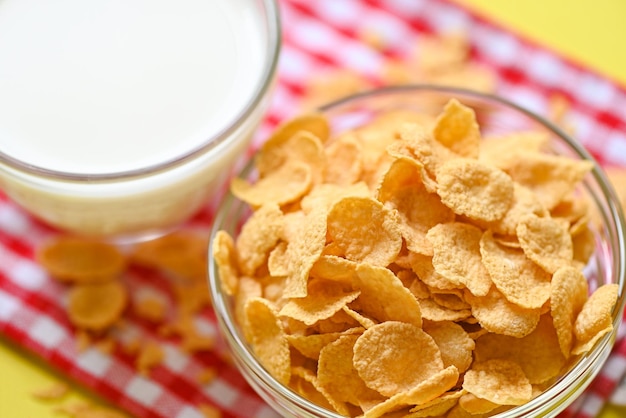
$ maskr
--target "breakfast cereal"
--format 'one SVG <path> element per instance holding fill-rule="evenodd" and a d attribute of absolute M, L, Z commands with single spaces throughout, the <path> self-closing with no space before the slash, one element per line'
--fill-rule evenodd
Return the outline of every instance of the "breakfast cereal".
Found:
<path fill-rule="evenodd" d="M 125 255 L 114 245 L 103 242 L 68 236 L 59 236 L 47 242 L 37 250 L 37 261 L 55 278 L 64 282 L 86 283 L 91 282 L 102 282 L 115 278 L 126 268 L 127 262 Z"/>
<path fill-rule="evenodd" d="M 233 296 L 235 318 L 260 363 L 280 382 L 317 404 L 346 416 L 378 417 L 387 414 L 416 417 L 446 414 L 450 417 L 497 413 L 532 400 L 564 371 L 572 357 L 586 352 L 612 328 L 611 313 L 617 298 L 617 285 L 603 285 L 589 295 L 582 269 L 594 250 L 590 209 L 577 194 L 578 186 L 593 164 L 546 152 L 547 136 L 530 131 L 496 137 L 482 134 L 474 109 L 452 98 L 437 116 L 408 111 L 384 113 L 361 127 L 331 135 L 319 114 L 301 116 L 279 128 L 254 161 L 262 167 L 252 179 L 234 179 L 230 190 L 251 207 L 252 213 L 236 237 L 223 230 L 214 235 L 214 256 L 225 293 Z M 294 143 L 304 145 L 301 151 L 292 150 Z M 340 150 L 351 150 L 352 156 L 340 155 Z"/>

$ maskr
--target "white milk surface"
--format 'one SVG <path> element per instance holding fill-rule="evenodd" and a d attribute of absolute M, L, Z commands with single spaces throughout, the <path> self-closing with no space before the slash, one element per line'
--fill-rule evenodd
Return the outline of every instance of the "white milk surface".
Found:
<path fill-rule="evenodd" d="M 161 163 L 186 153 L 226 127 L 249 101 L 262 76 L 265 50 L 262 41 L 262 21 L 245 0 L 0 0 L 0 151 L 26 163 L 56 171 L 93 174 L 123 172 Z"/>

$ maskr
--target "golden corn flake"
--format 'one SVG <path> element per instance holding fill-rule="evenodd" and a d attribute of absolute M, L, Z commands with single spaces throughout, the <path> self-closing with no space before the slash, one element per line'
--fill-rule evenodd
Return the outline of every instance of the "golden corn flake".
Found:
<path fill-rule="evenodd" d="M 218 376 L 218 370 L 212 367 L 208 367 L 201 370 L 196 377 L 197 382 L 203 385 L 205 385 L 209 384 L 215 380 Z"/>
<path fill-rule="evenodd" d="M 287 250 L 287 256 L 289 260 L 288 274 L 285 285 L 284 296 L 293 298 L 304 297 L 307 295 L 307 291 L 308 279 L 310 271 L 316 261 L 320 257 L 326 243 L 327 227 L 327 211 L 320 209 L 307 214 L 298 232 L 293 240 L 288 243 Z"/>
<path fill-rule="evenodd" d="M 55 383 L 47 387 L 36 390 L 32 392 L 32 396 L 38 399 L 43 400 L 57 400 L 61 399 L 66 396 L 69 392 L 70 387 L 66 384 L 61 382 L 55 382 Z"/>
<path fill-rule="evenodd" d="M 483 263 L 496 287 L 506 298 L 510 302 L 523 308 L 532 309 L 540 308 L 550 298 L 551 276 L 527 257 L 523 251 L 514 248 L 510 248 L 500 245 L 494 238 L 489 230 L 483 234 L 480 243 L 480 247 Z"/>
<path fill-rule="evenodd" d="M 164 353 L 161 345 L 155 342 L 149 342 L 149 343 L 142 345 L 135 361 L 136 367 L 140 374 L 147 375 L 151 369 L 161 364 L 164 358 Z"/>
<path fill-rule="evenodd" d="M 542 204 L 534 192 L 518 183 L 514 183 L 514 190 L 513 201 L 510 208 L 501 219 L 491 222 L 477 222 L 484 229 L 490 229 L 496 234 L 500 234 L 508 238 L 515 238 L 517 233 L 516 229 L 522 217 L 531 214 L 541 217 L 547 217 L 549 213 Z M 516 239 L 515 242 L 519 243 Z"/>
<path fill-rule="evenodd" d="M 369 329 L 378 323 L 366 316 L 354 310 L 347 306 L 342 307 L 343 312 L 344 312 L 358 323 L 365 329 Z"/>
<path fill-rule="evenodd" d="M 436 272 L 443 276 L 456 285 L 463 285 L 473 294 L 477 296 L 485 296 L 493 284 L 482 262 L 480 248 L 480 243 L 483 232 L 478 228 L 470 224 L 456 222 L 439 224 L 430 229 L 426 235 L 433 247 L 433 254 L 432 263 Z"/>
<path fill-rule="evenodd" d="M 259 359 L 262 365 L 282 384 L 288 385 L 291 375 L 291 369 L 289 343 L 286 336 L 282 323 L 279 318 L 276 308 L 269 302 L 262 298 L 255 297 L 248 300 L 245 306 L 246 322 L 247 330 L 246 334 L 250 335 L 255 354 Z"/>
<path fill-rule="evenodd" d="M 205 281 L 207 269 L 206 254 L 208 243 L 204 236 L 194 232 L 181 230 L 152 240 L 140 243 L 134 246 L 131 253 L 131 262 L 136 265 L 157 269 L 177 279 L 181 279 L 185 281 Z"/>
<path fill-rule="evenodd" d="M 502 169 L 506 169 L 515 159 L 519 158 L 517 152 L 524 151 L 534 153 L 538 152 L 547 147 L 550 138 L 547 133 L 539 131 L 528 131 L 526 132 L 518 132 L 501 136 L 484 138 L 480 145 L 480 149 L 479 160 Z"/>
<path fill-rule="evenodd" d="M 356 269 L 355 286 L 360 292 L 357 301 L 360 306 L 361 312 L 379 321 L 400 321 L 412 324 L 418 327 L 422 325 L 420 306 L 417 300 L 410 291 L 392 271 L 386 268 L 368 264 L 359 264 Z"/>
<path fill-rule="evenodd" d="M 77 285 L 69 290 L 68 305 L 68 315 L 70 320 L 76 327 L 87 330 L 94 331 L 102 331 L 112 326 L 120 319 L 128 301 L 128 293 L 126 287 L 118 281 L 113 280 L 102 283 L 93 283 Z"/>
<path fill-rule="evenodd" d="M 320 320 L 329 318 L 359 296 L 360 291 L 345 291 L 343 285 L 339 282 L 329 281 L 321 279 L 309 281 L 307 295 L 303 298 L 296 298 L 289 301 L 282 307 L 279 313 L 280 316 L 286 316 L 300 321 L 310 326 Z"/>
<path fill-rule="evenodd" d="M 270 142 L 266 142 L 257 156 L 256 161 L 256 165 L 260 176 L 264 177 L 279 169 L 283 165 L 289 162 L 298 161 L 302 162 L 310 166 L 314 183 L 319 183 L 322 179 L 323 171 L 326 164 L 324 149 L 321 140 L 310 132 L 304 131 L 299 131 L 279 144 L 274 144 Z"/>
<path fill-rule="evenodd" d="M 397 410 L 407 405 L 420 405 L 429 402 L 438 397 L 443 395 L 457 383 L 459 377 L 459 373 L 454 366 L 450 366 L 425 378 L 406 391 L 397 393 L 389 398 L 370 409 L 365 411 L 364 418 L 376 418 Z"/>
<path fill-rule="evenodd" d="M 598 288 L 589 298 L 583 306 L 575 321 L 574 328 L 574 332 L 576 340 L 572 353 L 576 355 L 588 351 L 601 338 L 613 330 L 612 316 L 611 313 L 617 301 L 618 293 L 618 284 L 607 284 Z"/>
<path fill-rule="evenodd" d="M 412 109 L 382 111 L 357 128 L 331 134 L 328 121 L 319 115 L 306 115 L 280 127 L 261 149 L 255 161 L 259 179 L 251 182 L 237 178 L 230 187 L 233 193 L 253 209 L 236 240 L 217 233 L 213 252 L 225 290 L 231 293 L 235 319 L 261 364 L 278 380 L 315 404 L 344 416 L 377 418 L 443 416 L 450 418 L 491 416 L 531 400 L 564 374 L 572 356 L 584 353 L 612 329 L 612 309 L 618 296 L 616 286 L 603 286 L 589 298 L 582 269 L 595 251 L 595 232 L 588 202 L 580 200 L 578 187 L 592 164 L 546 154 L 549 137 L 541 132 L 516 132 L 483 140 L 478 115 L 469 104 L 424 100 L 423 114 Z M 442 57 L 432 61 L 455 63 L 428 73 L 428 80 L 465 83 L 475 74 L 488 85 L 490 80 L 458 57 Z M 214 343 L 210 337 L 193 339 L 181 330 L 184 345 L 205 349 Z M 417 77 L 410 70 L 401 77 Z"/>
<path fill-rule="evenodd" d="M 435 181 L 435 177 L 441 166 L 448 161 L 458 158 L 452 151 L 439 142 L 423 127 L 417 124 L 404 124 L 400 132 L 400 140 L 390 144 L 387 150 L 390 155 L 396 158 L 403 157 L 407 157 L 413 159 L 424 168 L 424 174 L 422 180 L 428 191 L 433 192 L 437 190 L 437 185 Z"/>
<path fill-rule="evenodd" d="M 407 391 L 444 369 L 440 351 L 433 339 L 419 327 L 406 323 L 394 321 L 386 321 L 367 330 L 357 339 L 354 348 L 354 366 L 367 386 L 386 396 L 390 396 Z"/>
<path fill-rule="evenodd" d="M 240 178 L 235 178 L 231 183 L 231 192 L 237 197 L 248 204 L 253 207 L 259 207 L 265 204 L 274 203 L 281 206 L 295 201 L 301 198 L 311 187 L 313 183 L 313 176 L 311 167 L 307 164 L 301 161 L 295 161 L 287 162 L 264 177 L 259 179 L 256 183 L 252 184 Z"/>
<path fill-rule="evenodd" d="M 402 245 L 402 237 L 395 212 L 387 208 L 380 202 L 372 198 L 346 197 L 335 204 L 328 214 L 328 237 L 343 250 L 346 258 L 350 260 L 384 266 L 390 264 L 399 253 Z"/>
<path fill-rule="evenodd" d="M 278 205 L 271 203 L 263 206 L 255 211 L 243 227 L 235 242 L 239 263 L 241 273 L 245 275 L 253 275 L 257 268 L 261 266 L 267 259 L 269 253 L 276 245 L 282 233 L 283 225 L 283 215 Z"/>
<path fill-rule="evenodd" d="M 324 142 L 329 138 L 330 128 L 327 118 L 319 113 L 308 113 L 292 119 L 278 126 L 270 138 L 266 140 L 255 160 L 255 165 L 261 175 L 265 175 L 276 170 L 286 162 L 286 155 L 281 155 L 273 150 L 289 151 L 284 145 L 293 137 L 297 134 L 305 133 L 318 139 L 319 141 Z"/>
<path fill-rule="evenodd" d="M 545 208 L 550 210 L 556 207 L 565 197 L 570 195 L 583 178 L 593 167 L 593 163 L 589 161 L 578 161 L 565 157 L 532 152 L 526 152 L 522 151 L 517 154 L 516 158 L 511 160 L 510 164 L 505 170 L 515 181 L 527 187 L 535 192 Z"/>
<path fill-rule="evenodd" d="M 475 296 L 468 292 L 466 294 L 466 300 L 471 306 L 472 315 L 476 318 L 482 327 L 494 333 L 518 337 L 522 337 L 529 334 L 535 329 L 540 317 L 540 308 L 533 309 L 523 308 L 508 301 L 496 287 L 492 287 L 486 296 Z"/>
<path fill-rule="evenodd" d="M 221 287 L 224 292 L 229 295 L 235 294 L 237 290 L 239 271 L 239 263 L 234 241 L 232 237 L 227 232 L 220 230 L 215 235 L 213 241 L 212 252 L 221 280 Z"/>
<path fill-rule="evenodd" d="M 531 384 L 539 384 L 548 382 L 559 374 L 565 364 L 565 358 L 561 351 L 559 342 L 550 314 L 544 314 L 533 331 L 527 335 L 519 338 L 500 334 L 490 333 L 479 337 L 476 341 L 476 346 L 474 351 L 475 361 L 480 362 L 498 358 L 516 362 L 520 365 Z"/>
<path fill-rule="evenodd" d="M 345 186 L 359 182 L 363 171 L 362 146 L 354 134 L 345 134 L 336 139 L 324 149 L 326 164 L 324 168 L 324 182 L 331 184 L 335 184 Z"/>
<path fill-rule="evenodd" d="M 198 407 L 204 418 L 221 418 L 222 414 L 221 410 L 217 407 L 209 404 L 203 403 Z"/>
<path fill-rule="evenodd" d="M 364 182 L 360 181 L 356 183 L 344 186 L 327 183 L 315 186 L 301 201 L 300 205 L 304 213 L 309 213 L 316 209 L 323 208 L 329 210 L 340 200 L 346 197 L 370 197 L 371 193 L 368 186 Z"/>
<path fill-rule="evenodd" d="M 458 100 L 452 99 L 446 105 L 443 112 L 439 117 L 436 122 L 433 132 L 435 139 L 459 156 L 471 158 L 477 158 L 479 154 L 479 145 L 481 138 L 479 127 L 475 115 L 474 111 L 470 108 L 461 104 Z"/>
<path fill-rule="evenodd" d="M 501 359 L 493 359 L 487 361 L 473 364 L 471 369 L 466 372 L 464 377 L 463 388 L 478 397 L 499 405 L 520 405 L 529 401 L 532 396 L 532 387 L 520 366 L 516 363 L 512 361 Z"/>
<path fill-rule="evenodd" d="M 456 310 L 448 308 L 439 304 L 432 299 L 419 299 L 418 301 L 422 317 L 424 319 L 437 322 L 442 321 L 460 321 L 468 319 L 472 316 L 472 312 L 470 309 Z"/>
<path fill-rule="evenodd" d="M 341 332 L 332 332 L 334 333 L 316 334 L 307 335 L 297 334 L 291 334 L 287 335 L 287 339 L 292 347 L 299 351 L 304 356 L 314 360 L 318 360 L 320 352 L 323 348 L 343 335 L 345 334 Z"/>
<path fill-rule="evenodd" d="M 474 415 L 481 414 L 486 414 L 494 410 L 500 406 L 499 404 L 490 401 L 479 397 L 471 393 L 466 393 L 459 397 L 458 403 L 461 408 L 470 414 Z"/>
<path fill-rule="evenodd" d="M 211 298 L 208 283 L 201 281 L 192 282 L 174 283 L 173 288 L 177 311 L 184 313 L 189 313 L 191 314 L 200 312 L 204 308 L 211 305 Z"/>
<path fill-rule="evenodd" d="M 432 289 L 431 298 L 432 296 L 433 301 L 442 306 L 454 310 L 459 310 L 470 309 L 471 307 L 464 299 L 463 293 L 459 290 L 448 290 Z"/>
<path fill-rule="evenodd" d="M 459 289 L 463 288 L 462 284 L 455 282 L 440 274 L 436 271 L 433 265 L 433 257 L 429 257 L 418 253 L 409 253 L 409 260 L 411 268 L 417 275 L 421 281 L 429 287 L 442 290 Z"/>
<path fill-rule="evenodd" d="M 102 242 L 66 236 L 60 236 L 46 243 L 38 250 L 37 257 L 38 262 L 55 278 L 61 281 L 81 283 L 101 282 L 113 279 L 120 275 L 126 267 L 127 261 L 125 255 L 114 245 Z"/>
<path fill-rule="evenodd" d="M 312 267 L 310 271 L 310 276 L 312 277 L 341 282 L 349 284 L 353 282 L 356 272 L 357 263 L 335 255 L 321 255 Z"/>
<path fill-rule="evenodd" d="M 324 387 L 320 385 L 317 375 L 314 371 L 305 367 L 297 366 L 292 368 L 292 374 L 295 378 L 295 388 L 305 397 L 313 401 L 329 410 L 333 411 L 345 416 L 350 416 L 355 415 L 350 412 L 350 405 L 344 402 L 336 400 Z"/>
<path fill-rule="evenodd" d="M 543 268 L 549 273 L 554 273 L 559 267 L 569 264 L 573 259 L 573 246 L 571 236 L 566 224 L 549 217 L 540 217 L 530 214 L 521 218 L 517 227 L 517 234 L 521 246 L 528 258 L 532 260 Z"/>
<path fill-rule="evenodd" d="M 363 400 L 372 399 L 380 400 L 382 398 L 379 393 L 368 387 L 359 375 L 353 364 L 354 346 L 360 335 L 344 335 L 324 347 L 320 352 L 317 373 L 318 382 L 320 386 L 338 402 L 346 402 L 356 406 L 360 405 Z"/>
<path fill-rule="evenodd" d="M 576 319 L 587 299 L 588 291 L 588 285 L 586 279 L 581 271 L 571 266 L 563 266 L 555 272 L 552 279 L 550 301 L 551 315 L 553 319 L 562 353 L 568 359 L 572 348 L 574 336 L 574 323 Z"/>
<path fill-rule="evenodd" d="M 433 417 L 442 416 L 459 402 L 460 398 L 467 393 L 463 390 L 456 390 L 458 391 L 447 392 L 434 399 L 411 408 L 409 414 L 404 416 L 408 418 L 414 418 Z"/>
<path fill-rule="evenodd" d="M 432 256 L 432 246 L 426 238 L 427 231 L 438 224 L 453 221 L 456 214 L 442 203 L 438 195 L 427 191 L 422 181 L 420 166 L 414 160 L 401 156 L 394 161 L 385 175 L 379 188 L 377 199 L 387 206 L 398 211 L 401 232 L 408 249 L 413 252 Z"/>
<path fill-rule="evenodd" d="M 268 256 L 267 263 L 268 272 L 271 276 L 276 277 L 280 277 L 289 275 L 289 257 L 287 251 L 288 242 L 281 241 L 271 250 Z"/>
<path fill-rule="evenodd" d="M 133 303 L 133 311 L 140 317 L 149 321 L 156 323 L 162 322 L 165 318 L 167 311 L 167 306 L 164 301 L 156 297 L 148 296 L 141 298 Z"/>
<path fill-rule="evenodd" d="M 464 158 L 457 158 L 449 161 L 441 166 L 436 173 L 436 177 L 438 185 L 437 192 L 440 196 L 443 203 L 456 213 L 473 219 L 485 221 L 495 221 L 501 219 L 512 205 L 514 194 L 514 183 L 506 173 L 494 167 L 475 160 Z"/>
<path fill-rule="evenodd" d="M 262 297 L 262 285 L 255 279 L 243 276 L 240 280 L 238 290 L 234 297 L 233 309 L 235 320 L 241 325 L 245 338 L 250 341 L 253 337 L 250 333 L 250 326 L 246 325 L 247 319 L 245 311 L 245 307 L 248 301 L 254 298 L 258 298 Z"/>
<path fill-rule="evenodd" d="M 465 372 L 470 366 L 473 360 L 472 353 L 475 347 L 475 343 L 461 326 L 451 321 L 441 321 L 439 322 L 428 322 L 424 324 L 424 329 L 434 340 L 441 352 L 444 367 L 454 365 L 460 373 Z"/>
<path fill-rule="evenodd" d="M 372 87 L 371 83 L 368 79 L 356 72 L 349 69 L 341 68 L 334 71 L 326 71 L 318 74 L 309 81 L 306 86 L 303 109 L 314 109 L 320 106 L 358 92 L 366 90 Z"/>

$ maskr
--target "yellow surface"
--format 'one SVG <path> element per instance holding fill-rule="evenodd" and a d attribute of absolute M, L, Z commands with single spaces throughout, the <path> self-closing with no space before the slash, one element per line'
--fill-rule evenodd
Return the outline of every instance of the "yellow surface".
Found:
<path fill-rule="evenodd" d="M 584 65 L 593 68 L 626 87 L 626 49 L 623 45 L 623 41 L 626 37 L 626 25 L 624 24 L 626 15 L 626 2 L 622 0 L 454 0 L 459 4 L 465 5 L 493 18 L 516 32 L 542 44 L 546 45 Z"/>
<path fill-rule="evenodd" d="M 44 418 L 53 417 L 58 418 L 62 416 L 55 412 L 55 409 L 63 405 L 87 402 L 105 405 L 101 401 L 81 388 L 72 384 L 42 363 L 38 359 L 32 358 L 4 340 L 0 338 L 0 418 Z M 39 401 L 31 394 L 36 391 L 47 389 L 61 381 L 69 385 L 70 389 L 68 395 L 57 401 Z"/>
<path fill-rule="evenodd" d="M 626 2 L 619 0 L 595 0 L 591 1 L 577 0 L 457 0 L 511 27 L 516 31 L 555 49 L 625 85 L 626 85 L 626 50 L 621 43 L 626 37 L 626 25 L 623 25 L 623 19 L 626 14 Z M 29 395 L 33 390 L 44 388 L 59 379 L 52 371 L 0 340 L 0 418 L 38 418 L 59 417 L 54 412 L 55 404 L 37 402 Z M 67 401 L 83 399 L 95 400 L 91 396 L 75 388 Z M 615 418 L 625 416 L 625 411 L 605 411 L 602 418 Z"/>

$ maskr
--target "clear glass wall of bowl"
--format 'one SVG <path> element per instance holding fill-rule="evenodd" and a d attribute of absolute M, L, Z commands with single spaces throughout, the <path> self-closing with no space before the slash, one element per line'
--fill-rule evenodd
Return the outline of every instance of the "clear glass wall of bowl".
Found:
<path fill-rule="evenodd" d="M 623 215 L 613 191 L 597 162 L 594 169 L 586 176 L 577 192 L 588 200 L 599 221 L 593 231 L 595 238 L 595 251 L 585 269 L 590 291 L 605 283 L 617 283 L 619 287 L 619 298 L 613 313 L 613 332 L 602 338 L 588 354 L 576 358 L 568 365 L 567 372 L 556 380 L 547 390 L 529 402 L 495 416 L 502 418 L 555 416 L 575 400 L 593 380 L 610 354 L 623 313 L 625 300 L 626 244 Z M 407 109 L 437 115 L 449 98 L 456 98 L 476 111 L 483 136 L 532 130 L 544 132 L 549 136 L 551 152 L 577 159 L 593 159 L 578 142 L 550 122 L 501 98 L 452 88 L 421 86 L 387 88 L 350 97 L 325 106 L 320 110 L 330 119 L 334 134 L 363 125 L 378 115 L 389 110 Z M 283 416 L 302 417 L 339 417 L 340 415 L 317 406 L 279 383 L 257 362 L 239 327 L 233 320 L 232 299 L 222 291 L 216 266 L 210 256 L 209 280 L 220 328 L 233 351 L 236 364 L 251 385 L 267 403 Z M 212 234 L 223 228 L 234 237 L 250 212 L 244 203 L 229 195 L 224 201 L 217 215 Z M 250 162 L 239 176 L 253 180 L 256 173 Z"/>

